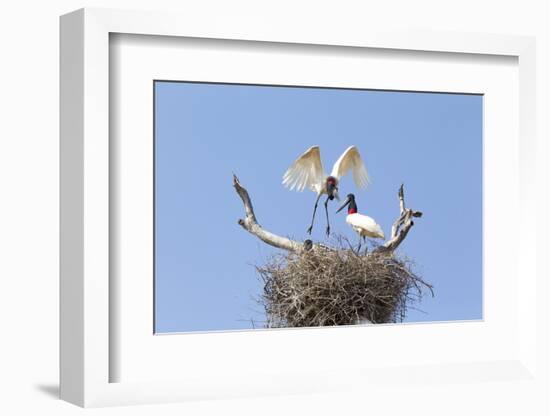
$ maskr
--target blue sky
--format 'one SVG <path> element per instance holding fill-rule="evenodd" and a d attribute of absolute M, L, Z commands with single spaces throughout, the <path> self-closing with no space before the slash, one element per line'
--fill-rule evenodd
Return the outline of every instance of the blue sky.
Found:
<path fill-rule="evenodd" d="M 155 187 L 156 254 L 155 261 L 155 332 L 173 332 L 242 329 L 252 328 L 251 319 L 261 325 L 263 310 L 254 300 L 262 291 L 254 268 L 277 250 L 262 243 L 236 224 L 243 215 L 243 207 L 232 186 L 232 172 L 236 173 L 251 195 L 259 222 L 270 231 L 298 239 L 305 239 L 315 199 L 313 191 L 291 192 L 282 186 L 281 178 L 288 166 L 310 146 L 319 144 L 325 171 L 330 172 L 333 163 L 348 145 L 357 144 L 373 182 L 366 191 L 357 191 L 350 176 L 341 180 L 339 194 L 355 193 L 359 211 L 376 219 L 387 236 L 398 213 L 397 188 L 404 181 L 407 206 L 424 212 L 399 250 L 416 263 L 415 271 L 434 286 L 435 298 L 426 297 L 408 313 L 406 322 L 482 319 L 482 96 L 449 94 L 165 82 L 155 82 Z M 345 211 L 335 214 L 338 204 L 333 202 L 329 206 L 332 231 L 356 241 L 356 235 L 345 223 Z M 321 204 L 313 232 L 314 240 L 324 241 L 325 219 Z"/>

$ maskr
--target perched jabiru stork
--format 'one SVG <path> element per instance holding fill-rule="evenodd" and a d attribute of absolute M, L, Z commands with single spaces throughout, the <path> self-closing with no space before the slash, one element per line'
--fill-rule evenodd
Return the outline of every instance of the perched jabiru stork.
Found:
<path fill-rule="evenodd" d="M 329 200 L 338 199 L 338 185 L 341 178 L 351 170 L 355 184 L 362 189 L 366 188 L 369 182 L 369 177 L 367 171 L 356 146 L 349 146 L 334 164 L 331 174 L 327 175 L 324 171 L 320 156 L 320 150 L 319 146 L 312 146 L 291 165 L 283 176 L 283 185 L 287 187 L 291 190 L 302 192 L 306 187 L 317 193 L 317 197 L 314 208 L 311 224 L 306 231 L 311 234 L 319 200 L 324 193 L 328 196 L 324 204 L 325 208 L 327 223 L 326 234 L 330 235 L 330 228 L 327 204 Z"/>
<path fill-rule="evenodd" d="M 354 194 L 348 194 L 345 202 L 336 212 L 340 212 L 344 207 L 348 206 L 348 214 L 345 221 L 351 226 L 351 228 L 359 234 L 359 241 L 358 254 L 360 250 L 362 239 L 365 240 L 366 237 L 373 238 L 379 238 L 384 239 L 385 237 L 382 229 L 373 218 L 358 213 Z"/>

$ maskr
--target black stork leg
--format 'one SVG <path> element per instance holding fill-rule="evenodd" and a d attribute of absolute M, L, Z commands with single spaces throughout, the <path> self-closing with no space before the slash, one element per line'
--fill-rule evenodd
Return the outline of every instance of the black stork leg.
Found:
<path fill-rule="evenodd" d="M 318 203 L 322 194 L 319 194 L 316 200 L 315 204 L 312 218 L 310 227 L 307 229 L 307 233 L 311 235 L 312 230 L 314 222 L 314 220 Z"/>
<path fill-rule="evenodd" d="M 360 233 L 359 236 L 359 243 L 357 251 L 357 254 L 360 255 L 361 246 L 362 244 L 362 237 Z"/>
<path fill-rule="evenodd" d="M 327 238 L 330 234 L 330 227 L 328 211 L 328 201 L 330 200 L 330 196 L 328 196 L 324 204 L 325 208 L 327 224 L 326 232 Z"/>

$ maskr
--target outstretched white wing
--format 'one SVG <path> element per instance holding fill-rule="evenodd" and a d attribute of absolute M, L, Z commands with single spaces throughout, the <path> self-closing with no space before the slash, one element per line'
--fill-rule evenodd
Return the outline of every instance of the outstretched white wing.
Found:
<path fill-rule="evenodd" d="M 364 189 L 370 183 L 368 173 L 359 153 L 358 149 L 354 146 L 350 146 L 346 150 L 335 163 L 332 170 L 331 176 L 335 177 L 339 179 L 345 175 L 351 170 L 352 172 L 354 181 L 357 187 Z"/>
<path fill-rule="evenodd" d="M 320 157 L 320 151 L 319 146 L 312 146 L 291 165 L 283 176 L 283 185 L 287 187 L 291 190 L 302 191 L 307 187 L 308 187 L 315 192 L 319 192 L 322 187 L 325 175 L 323 169 Z"/>

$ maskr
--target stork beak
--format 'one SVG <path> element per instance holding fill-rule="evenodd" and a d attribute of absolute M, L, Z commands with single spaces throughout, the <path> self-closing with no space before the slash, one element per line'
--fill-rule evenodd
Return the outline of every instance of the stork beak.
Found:
<path fill-rule="evenodd" d="M 347 198 L 346 199 L 344 203 L 336 212 L 337 213 L 339 212 L 348 205 L 349 205 L 350 201 L 351 201 L 349 197 Z"/>

